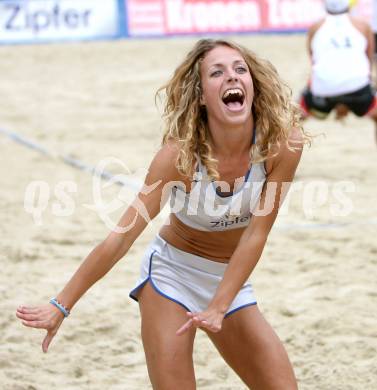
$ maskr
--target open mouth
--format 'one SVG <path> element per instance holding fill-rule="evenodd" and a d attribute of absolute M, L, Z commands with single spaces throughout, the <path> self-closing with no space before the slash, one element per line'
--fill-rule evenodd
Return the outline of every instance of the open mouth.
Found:
<path fill-rule="evenodd" d="M 241 108 L 244 102 L 245 98 L 244 94 L 242 90 L 238 88 L 237 88 L 226 90 L 222 98 L 222 100 L 227 107 L 232 108 Z"/>

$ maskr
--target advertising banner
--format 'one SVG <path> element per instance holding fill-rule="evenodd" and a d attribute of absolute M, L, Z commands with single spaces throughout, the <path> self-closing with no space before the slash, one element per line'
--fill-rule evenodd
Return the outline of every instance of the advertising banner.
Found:
<path fill-rule="evenodd" d="M 303 31 L 324 15 L 323 0 L 127 0 L 126 4 L 128 20 L 128 32 L 130 36 L 151 35 L 163 35 L 242 32 L 293 31 Z M 364 0 L 358 10 L 359 14 L 366 18 L 370 13 L 370 6 L 371 0 Z"/>
<path fill-rule="evenodd" d="M 49 41 L 106 38 L 111 38 L 116 37 L 119 33 L 118 4 L 118 0 L 17 0 L 2 0 L 0 3 L 0 43 L 8 43 Z"/>
<path fill-rule="evenodd" d="M 293 32 L 304 31 L 325 14 L 322 0 L 0 0 L 0 43 L 29 43 L 73 40 L 112 39 L 122 37 L 155 36 L 166 36 L 188 34 L 234 33 L 259 32 Z M 372 10 L 372 0 L 358 0 L 352 9 L 352 13 L 366 20 L 371 20 Z"/>

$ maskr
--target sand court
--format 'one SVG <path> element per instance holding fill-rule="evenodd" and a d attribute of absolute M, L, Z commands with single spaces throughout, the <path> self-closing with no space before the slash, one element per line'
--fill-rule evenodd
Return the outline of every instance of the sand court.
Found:
<path fill-rule="evenodd" d="M 60 290 L 86 255 L 108 232 L 105 222 L 87 205 L 93 205 L 93 184 L 91 175 L 66 164 L 59 158 L 47 157 L 0 134 L 1 219 L 0 276 L 0 387 L 7 390 L 84 389 L 150 389 L 139 330 L 139 312 L 137 304 L 127 296 L 138 277 L 139 263 L 146 246 L 164 219 L 157 218 L 114 269 L 80 300 L 52 343 L 47 356 L 39 348 L 45 332 L 23 327 L 14 315 L 18 304 L 38 304 L 46 302 Z M 263 255 L 251 279 L 255 289 L 259 306 L 285 344 L 295 369 L 300 390 L 373 390 L 377 379 L 377 231 L 376 172 L 377 154 L 372 121 L 349 116 L 344 122 L 308 120 L 304 127 L 316 136 L 313 146 L 305 152 L 295 181 L 302 186 L 293 193 L 286 213 L 278 218 Z M 197 38 L 172 38 L 165 40 L 136 40 L 27 46 L 1 46 L 0 127 L 21 134 L 58 155 L 68 155 L 93 166 L 108 156 L 121 160 L 127 168 L 114 162 L 106 167 L 113 173 L 126 173 L 140 178 L 159 146 L 163 123 L 154 102 L 154 92 L 167 80 L 182 57 L 192 46 Z M 308 79 L 309 65 L 303 35 L 245 35 L 230 37 L 271 61 L 297 97 Z M 245 389 L 236 375 L 228 368 L 204 334 L 199 331 L 195 344 L 195 362 L 198 389 Z M 50 190 L 39 227 L 24 207 L 25 192 L 32 181 L 43 181 Z M 76 183 L 70 195 L 73 212 L 61 217 L 59 186 L 62 182 Z M 103 200 L 110 202 L 119 197 L 120 187 L 115 184 L 103 189 Z M 111 217 L 115 222 L 126 205 L 113 211 Z"/>

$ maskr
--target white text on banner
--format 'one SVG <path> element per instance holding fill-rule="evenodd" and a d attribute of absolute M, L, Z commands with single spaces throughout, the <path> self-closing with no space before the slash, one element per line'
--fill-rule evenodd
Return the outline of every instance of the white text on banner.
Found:
<path fill-rule="evenodd" d="M 128 32 L 130 36 L 138 36 L 147 35 L 162 36 L 178 34 L 195 34 L 243 32 L 258 32 L 275 31 L 279 32 L 294 31 L 304 31 L 312 24 L 324 16 L 325 12 L 323 0 L 124 0 L 126 4 L 128 23 Z M 353 13 L 363 15 L 364 18 L 370 14 L 367 6 L 372 0 L 362 0 L 352 9 Z"/>

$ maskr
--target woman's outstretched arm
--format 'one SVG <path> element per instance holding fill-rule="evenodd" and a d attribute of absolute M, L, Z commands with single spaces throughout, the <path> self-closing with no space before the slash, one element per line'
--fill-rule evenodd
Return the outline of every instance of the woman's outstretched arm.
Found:
<path fill-rule="evenodd" d="M 118 232 L 112 231 L 105 240 L 95 247 L 86 258 L 60 293 L 56 296 L 56 300 L 64 307 L 71 310 L 75 304 L 88 289 L 101 278 L 125 255 L 136 239 L 142 232 L 150 220 L 156 216 L 166 201 L 169 193 L 169 185 L 180 178 L 174 163 L 178 152 L 173 145 L 164 145 L 156 155 L 151 164 L 142 189 L 123 215 L 118 224 Z M 17 310 L 16 315 L 25 326 L 47 330 L 47 334 L 42 344 L 43 351 L 47 352 L 49 344 L 57 332 L 64 318 L 63 311 L 50 303 L 37 306 L 20 306 Z"/>

